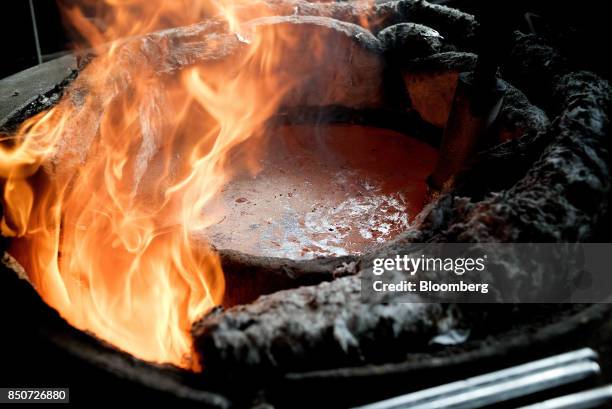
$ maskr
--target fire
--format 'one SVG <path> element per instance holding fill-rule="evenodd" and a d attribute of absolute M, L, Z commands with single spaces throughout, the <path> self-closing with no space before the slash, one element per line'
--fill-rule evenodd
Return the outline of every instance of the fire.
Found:
<path fill-rule="evenodd" d="M 0 176 L 3 181 L 3 202 L 2 235 L 14 238 L 10 252 L 23 264 L 34 287 L 68 322 L 142 359 L 197 369 L 191 358 L 190 324 L 222 300 L 225 282 L 218 257 L 212 249 L 193 246 L 193 234 L 214 222 L 214 214 L 208 211 L 222 187 L 239 167 L 257 171 L 256 155 L 240 151 L 241 143 L 262 133 L 266 122 L 277 110 L 284 95 L 299 79 L 283 70 L 280 62 L 285 49 L 293 46 L 291 33 L 284 32 L 282 27 L 263 27 L 245 22 L 266 13 L 256 6 L 254 16 L 245 16 L 239 1 L 223 0 L 180 1 L 123 0 L 81 1 L 79 7 L 67 6 L 65 15 L 89 45 L 101 50 L 73 85 L 69 94 L 57 106 L 26 121 L 14 135 L 4 137 L 0 150 Z M 211 15 L 224 21 L 245 48 L 227 61 L 193 66 L 176 75 L 161 74 L 138 56 L 138 42 L 122 40 L 171 26 L 191 24 Z M 98 11 L 103 30 L 82 17 L 101 3 L 105 5 Z"/>

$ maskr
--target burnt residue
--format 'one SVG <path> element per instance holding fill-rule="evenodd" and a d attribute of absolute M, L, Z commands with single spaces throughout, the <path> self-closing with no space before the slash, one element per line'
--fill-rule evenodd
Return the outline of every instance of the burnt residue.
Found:
<path fill-rule="evenodd" d="M 525 92 L 533 102 L 548 112 L 559 112 L 560 107 L 550 97 L 554 93 L 557 79 L 569 73 L 572 69 L 569 61 L 555 48 L 551 45 L 547 39 L 536 35 L 517 32 L 510 48 L 510 52 L 503 66 L 503 73 L 512 83 Z"/>
<path fill-rule="evenodd" d="M 63 96 L 69 87 L 91 60 L 92 54 L 85 53 L 76 57 L 76 67 L 70 68 L 66 76 L 56 83 L 48 85 L 43 93 L 31 96 L 30 101 L 24 106 L 18 107 L 6 118 L 1 118 L 0 125 L 0 133 L 11 133 L 15 132 L 19 125 L 27 119 L 56 105 Z M 26 89 L 25 93 L 30 92 Z"/>
<path fill-rule="evenodd" d="M 423 119 L 442 129 L 445 125 L 448 118 L 456 87 L 457 79 L 460 73 L 472 71 L 476 66 L 477 56 L 471 53 L 452 51 L 454 52 L 443 52 L 424 57 L 404 61 L 398 68 L 401 72 L 408 96 L 412 103 L 412 109 L 420 114 Z M 506 91 L 498 118 L 488 134 L 484 139 L 484 146 L 479 147 L 479 150 L 485 150 L 506 141 L 520 139 L 527 134 L 542 131 L 548 127 L 550 123 L 547 115 L 542 109 L 532 103 L 524 93 L 507 81 L 503 81 Z"/>
<path fill-rule="evenodd" d="M 404 351 L 396 346 L 401 343 L 406 350 L 425 350 L 432 337 L 455 325 L 450 311 L 453 307 L 436 304 L 388 304 L 371 305 L 361 302 L 361 283 L 354 277 L 345 277 L 317 286 L 303 287 L 295 290 L 285 291 L 262 297 L 255 303 L 236 307 L 224 313 L 218 312 L 195 324 L 192 330 L 196 348 L 200 353 L 207 368 L 214 373 L 230 373 L 235 376 L 263 375 L 271 372 L 303 371 L 377 362 L 386 362 L 402 359 Z"/>
<path fill-rule="evenodd" d="M 379 18 L 380 23 L 372 28 L 375 32 L 380 27 L 387 27 L 393 24 L 409 22 L 421 24 L 436 29 L 445 39 L 461 48 L 465 47 L 469 48 L 473 43 L 475 34 L 478 24 L 474 16 L 456 9 L 451 8 L 418 0 L 401 0 L 386 2 L 378 5 L 376 13 Z"/>
<path fill-rule="evenodd" d="M 0 127 L 0 132 L 7 133 L 14 132 L 22 122 L 31 117 L 56 105 L 63 95 L 67 87 L 78 76 L 79 70 L 73 70 L 68 77 L 48 91 L 43 94 L 38 95 L 35 100 L 29 103 L 17 112 L 6 122 Z"/>

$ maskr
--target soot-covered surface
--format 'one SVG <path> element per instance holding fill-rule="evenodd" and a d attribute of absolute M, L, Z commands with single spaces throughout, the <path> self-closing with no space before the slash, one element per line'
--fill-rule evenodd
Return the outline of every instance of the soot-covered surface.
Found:
<path fill-rule="evenodd" d="M 422 141 L 388 130 L 348 125 L 298 126 L 293 125 L 273 129 L 262 139 L 248 141 L 241 149 L 261 155 L 254 165 L 259 168 L 250 173 L 243 172 L 226 185 L 212 213 L 218 221 L 208 228 L 205 233 L 216 247 L 233 249 L 249 254 L 297 259 L 362 253 L 393 238 L 408 228 L 425 203 L 427 192 L 425 180 L 435 164 L 437 151 Z"/>

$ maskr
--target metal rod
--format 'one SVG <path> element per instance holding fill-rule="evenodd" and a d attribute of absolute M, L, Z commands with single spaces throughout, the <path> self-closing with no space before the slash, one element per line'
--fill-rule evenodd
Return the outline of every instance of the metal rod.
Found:
<path fill-rule="evenodd" d="M 546 370 L 522 377 L 512 379 L 480 387 L 455 395 L 412 406 L 411 409 L 475 409 L 511 400 L 516 398 L 530 395 L 535 393 L 582 380 L 600 373 L 600 367 L 598 363 L 589 361 L 575 363 Z"/>
<path fill-rule="evenodd" d="M 575 363 L 591 363 L 598 358 L 597 352 L 589 348 L 582 349 L 546 358 L 517 366 L 451 383 L 400 396 L 363 406 L 359 409 L 392 409 L 410 407 L 419 404 L 461 394 L 467 391 L 504 382 L 516 380 L 535 373 L 540 374 L 544 371 L 569 365 Z"/>
<path fill-rule="evenodd" d="M 33 0 L 29 0 L 29 5 L 31 17 L 35 44 L 37 60 L 39 65 L 43 63 L 40 43 L 38 31 L 37 26 L 36 16 L 34 7 Z"/>
<path fill-rule="evenodd" d="M 539 403 L 523 407 L 518 409 L 587 409 L 599 407 L 612 401 L 612 385 L 608 385 L 603 387 L 556 398 Z"/>

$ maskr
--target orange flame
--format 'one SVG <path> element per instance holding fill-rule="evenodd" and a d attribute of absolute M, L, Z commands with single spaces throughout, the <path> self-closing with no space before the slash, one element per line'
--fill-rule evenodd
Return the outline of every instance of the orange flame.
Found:
<path fill-rule="evenodd" d="M 284 49 L 292 46 L 292 38 L 279 27 L 266 28 L 245 24 L 245 16 L 235 17 L 239 1 L 223 0 L 180 1 L 144 0 L 106 0 L 97 20 L 104 29 L 84 18 L 84 10 L 95 8 L 99 1 L 81 0 L 81 8 L 66 7 L 66 15 L 90 46 L 105 46 L 71 87 L 69 94 L 57 106 L 26 121 L 14 135 L 4 138 L 0 151 L 0 177 L 4 180 L 2 234 L 14 238 L 10 252 L 23 264 L 33 285 L 48 304 L 57 309 L 68 322 L 142 359 L 197 369 L 191 357 L 190 323 L 221 301 L 225 285 L 218 256 L 211 250 L 193 245 L 193 233 L 211 224 L 213 216 L 205 210 L 239 166 L 256 171 L 254 156 L 240 152 L 240 143 L 259 134 L 296 78 L 279 68 Z M 245 51 L 224 62 L 191 67 L 174 76 L 158 73 L 145 59 L 139 58 L 138 43 L 118 39 L 167 27 L 189 24 L 219 13 L 242 43 L 249 43 Z"/>

